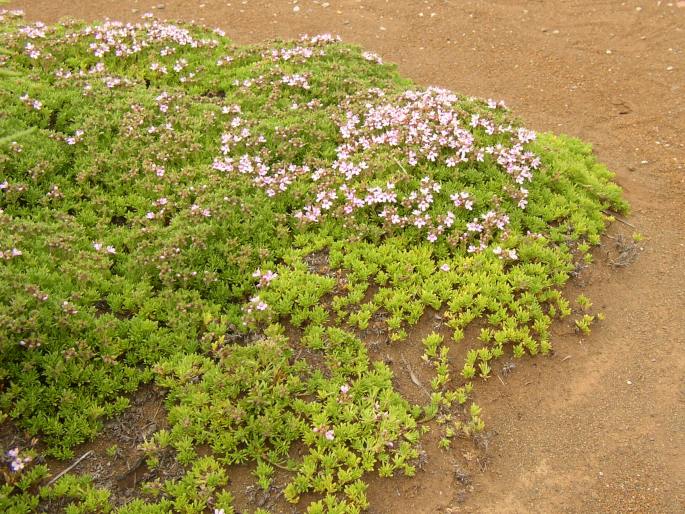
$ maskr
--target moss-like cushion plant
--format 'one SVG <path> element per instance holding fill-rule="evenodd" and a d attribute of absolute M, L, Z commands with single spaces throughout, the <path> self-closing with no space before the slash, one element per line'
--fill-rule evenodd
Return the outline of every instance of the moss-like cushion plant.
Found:
<path fill-rule="evenodd" d="M 483 428 L 479 408 L 469 399 L 476 381 L 489 376 L 494 358 L 550 352 L 550 323 L 571 311 L 560 289 L 606 228 L 609 212 L 627 209 L 612 176 L 580 140 L 527 130 L 500 102 L 464 97 L 441 88 L 418 88 L 376 57 L 327 34 L 253 46 L 236 46 L 220 32 L 145 18 L 137 24 L 99 23 L 26 24 L 18 12 L 0 12 L 0 419 L 38 439 L 42 455 L 70 459 L 75 446 L 96 437 L 104 421 L 124 411 L 137 388 L 152 381 L 165 390 L 169 425 L 145 445 L 151 468 L 160 449 L 171 448 L 188 473 L 117 509 L 121 512 L 231 512 L 230 465 L 252 462 L 257 484 L 268 490 L 277 471 L 288 476 L 283 497 L 311 512 L 359 512 L 367 507 L 366 475 L 413 474 L 421 436 L 429 429 L 443 430 L 442 447 L 458 433 L 471 434 Z M 68 475 L 49 487 L 36 488 L 48 470 L 35 462 L 37 448 L 7 448 L 0 499 L 2 512 L 28 512 L 54 497 L 68 498 L 71 512 L 112 512 L 107 491 L 94 488 L 87 478 Z M 370 326 L 387 335 L 394 345 L 418 345 L 435 372 L 424 404 L 413 404 L 394 388 L 394 371 L 367 345 Z M 448 330 L 417 340 L 411 330 L 428 312 L 438 312 Z M 482 328 L 473 338 L 464 335 L 476 319 Z"/>

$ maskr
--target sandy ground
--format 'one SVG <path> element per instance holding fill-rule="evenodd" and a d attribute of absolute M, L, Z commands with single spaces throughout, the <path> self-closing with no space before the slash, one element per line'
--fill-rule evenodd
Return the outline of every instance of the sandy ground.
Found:
<path fill-rule="evenodd" d="M 514 372 L 480 385 L 477 393 L 490 433 L 474 454 L 466 443 L 431 468 L 431 461 L 415 479 L 372 483 L 370 512 L 642 512 L 665 513 L 685 512 L 685 199 L 685 55 L 685 1 L 678 1 L 512 0 L 470 1 L 369 0 L 319 1 L 212 0 L 124 1 L 22 0 L 9 5 L 25 9 L 29 18 L 50 22 L 67 15 L 82 19 L 111 18 L 133 20 L 148 10 L 163 18 L 193 20 L 221 28 L 237 42 L 255 42 L 269 38 L 332 32 L 398 63 L 402 73 L 422 85 L 439 85 L 470 95 L 502 99 L 532 128 L 572 134 L 592 143 L 601 160 L 614 170 L 634 210 L 626 222 L 613 225 L 610 235 L 644 233 L 639 259 L 628 267 L 611 266 L 617 255 L 610 238 L 596 253 L 596 263 L 569 286 L 568 294 L 586 293 L 608 318 L 587 337 L 580 337 L 567 325 L 558 325 L 554 356 L 520 362 Z"/>

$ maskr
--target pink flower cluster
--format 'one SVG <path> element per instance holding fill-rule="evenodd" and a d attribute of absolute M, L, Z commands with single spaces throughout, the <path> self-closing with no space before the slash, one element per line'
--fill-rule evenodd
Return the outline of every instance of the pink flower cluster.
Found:
<path fill-rule="evenodd" d="M 261 75 L 257 77 L 245 79 L 241 81 L 239 80 L 234 80 L 232 84 L 237 87 L 240 87 L 244 89 L 247 89 L 255 85 L 258 86 L 263 86 L 266 82 L 265 77 Z"/>
<path fill-rule="evenodd" d="M 377 63 L 378 65 L 383 64 L 382 58 L 377 54 L 373 52 L 367 51 L 362 53 L 362 58 L 363 58 L 368 61 Z"/>
<path fill-rule="evenodd" d="M 22 27 L 19 30 L 20 33 L 31 39 L 44 38 L 46 37 L 47 26 L 42 22 L 36 22 L 35 24 Z"/>
<path fill-rule="evenodd" d="M 501 259 L 518 260 L 518 255 L 515 249 L 504 250 L 499 246 L 493 247 L 493 253 Z"/>
<path fill-rule="evenodd" d="M 22 251 L 18 249 L 13 247 L 13 248 L 4 251 L 0 250 L 0 260 L 9 260 L 23 255 Z"/>
<path fill-rule="evenodd" d="M 267 311 L 269 307 L 267 303 L 261 299 L 260 295 L 254 295 L 243 308 L 245 315 L 243 325 L 256 321 L 256 315 Z M 267 270 L 263 272 L 259 268 L 252 273 L 253 278 L 258 279 L 257 288 L 265 288 L 269 286 L 273 280 L 277 278 L 278 274 L 270 270 Z"/>
<path fill-rule="evenodd" d="M 0 22 L 2 22 L 6 19 L 16 19 L 23 18 L 25 14 L 24 10 L 19 9 L 9 10 L 4 9 L 0 9 Z"/>
<path fill-rule="evenodd" d="M 370 90 L 379 100 L 367 103 L 361 112 L 348 110 L 339 124 L 342 143 L 338 146 L 336 158 L 329 165 L 311 170 L 308 166 L 289 163 L 269 163 L 264 155 L 265 136 L 252 134 L 245 120 L 238 115 L 231 119 L 226 133 L 222 136 L 221 157 L 214 160 L 213 168 L 229 173 L 235 172 L 252 176 L 253 183 L 271 196 L 287 191 L 290 185 L 300 179 L 312 181 L 311 201 L 293 215 L 303 223 L 318 223 L 327 211 L 336 215 L 350 215 L 361 209 L 372 209 L 388 230 L 412 226 L 423 232 L 428 241 L 435 242 L 444 234 L 452 243 L 466 242 L 470 252 L 482 252 L 500 232 L 505 239 L 509 218 L 506 213 L 492 210 L 457 228 L 457 216 L 454 211 L 435 212 L 436 199 L 447 194 L 441 183 L 428 176 L 422 178 L 418 187 L 410 187 L 411 178 L 400 161 L 395 161 L 405 173 L 398 177 L 399 183 L 389 181 L 382 185 L 374 183 L 375 173 L 369 163 L 379 148 L 386 147 L 399 153 L 410 168 L 427 163 L 442 163 L 448 168 L 456 168 L 460 163 L 481 162 L 489 158 L 511 177 L 512 185 L 504 190 L 522 208 L 526 207 L 528 190 L 521 186 L 533 178 L 533 171 L 539 167 L 541 160 L 524 146 L 535 138 L 535 133 L 526 129 L 497 124 L 487 113 L 472 115 L 467 119 L 453 107 L 458 97 L 449 91 L 431 87 L 427 91 L 407 91 L 395 102 L 386 101 L 381 90 Z M 449 193 L 449 198 L 456 209 L 474 211 L 475 201 L 467 190 Z M 489 136 L 500 135 L 500 143 L 488 146 L 478 146 L 478 130 Z M 281 80 L 289 85 L 303 84 L 301 76 L 293 75 Z M 255 152 L 234 156 L 238 145 L 242 148 L 254 148 Z M 490 109 L 503 108 L 503 104 L 490 102 Z M 248 79 L 243 86 L 251 84 Z"/>
<path fill-rule="evenodd" d="M 9 466 L 12 472 L 16 473 L 22 471 L 28 463 L 29 463 L 33 460 L 31 456 L 22 456 L 20 451 L 18 447 L 17 447 L 6 452 L 6 457 L 9 461 Z"/>
<path fill-rule="evenodd" d="M 268 305 L 258 296 L 251 297 L 249 302 L 245 310 L 246 313 L 249 314 L 253 313 L 255 311 L 265 311 L 268 309 Z"/>
<path fill-rule="evenodd" d="M 268 196 L 273 197 L 279 192 L 285 192 L 292 183 L 299 177 L 309 174 L 310 170 L 309 166 L 300 166 L 293 164 L 272 167 L 265 163 L 261 157 L 244 154 L 238 160 L 231 157 L 216 158 L 213 164 L 214 169 L 228 173 L 236 171 L 241 174 L 252 175 L 254 184 L 264 190 Z M 250 135 L 249 129 L 243 128 L 238 135 L 229 133 L 222 136 L 222 153 L 227 154 L 231 151 L 230 143 L 241 142 Z M 257 143 L 265 143 L 266 139 L 258 138 Z"/>
<path fill-rule="evenodd" d="M 193 36 L 190 30 L 171 24 L 154 20 L 152 16 L 146 14 L 142 23 L 125 23 L 114 21 L 107 21 L 101 24 L 94 24 L 64 35 L 60 41 L 67 43 L 74 43 L 84 40 L 88 42 L 89 49 L 95 57 L 102 59 L 110 55 L 123 58 L 137 54 L 156 45 L 164 45 L 159 52 L 160 58 L 175 54 L 178 47 L 205 48 L 214 48 L 220 43 L 215 39 L 198 39 Z M 19 29 L 21 33 L 28 39 L 23 50 L 31 59 L 48 59 L 52 57 L 46 50 L 37 46 L 40 39 L 44 38 L 48 29 L 42 24 L 38 23 Z M 173 71 L 179 75 L 189 65 L 185 59 L 181 58 L 172 63 L 165 64 L 154 61 L 150 66 L 151 71 L 165 75 Z M 100 78 L 107 88 L 112 89 L 116 87 L 131 85 L 132 81 L 121 77 L 107 76 Z M 58 78 L 67 79 L 75 76 L 82 77 L 87 74 L 82 69 L 78 73 L 67 70 L 59 70 L 55 73 Z M 100 74 L 104 72 L 104 63 L 100 62 L 89 70 L 88 74 Z M 188 82 L 195 78 L 198 69 L 177 78 L 181 82 Z M 92 85 L 86 83 L 83 94 L 89 94 Z M 227 56 L 226 61 L 233 60 Z M 217 64 L 222 65 L 221 58 Z"/>
<path fill-rule="evenodd" d="M 280 78 L 282 83 L 291 87 L 299 87 L 309 91 L 310 87 L 311 87 L 306 76 L 299 74 L 295 74 L 291 75 L 284 75 Z"/>
<path fill-rule="evenodd" d="M 219 67 L 229 64 L 234 60 L 232 56 L 222 56 L 216 61 L 216 65 Z"/>
<path fill-rule="evenodd" d="M 450 199 L 454 202 L 455 207 L 464 207 L 465 209 L 470 211 L 473 210 L 473 201 L 470 197 L 470 194 L 467 192 L 461 192 L 450 195 Z"/>
<path fill-rule="evenodd" d="M 113 54 L 119 57 L 131 56 L 154 44 L 163 43 L 168 43 L 195 48 L 206 47 L 215 47 L 219 43 L 215 40 L 196 40 L 189 31 L 176 25 L 165 23 L 156 20 L 146 21 L 147 22 L 134 24 L 115 21 L 107 21 L 100 25 L 93 25 L 85 27 L 82 31 L 71 36 L 75 39 L 85 36 L 91 36 L 94 40 L 90 45 L 91 52 L 97 57 L 103 57 L 108 54 Z"/>
<path fill-rule="evenodd" d="M 333 36 L 333 34 L 327 33 L 316 35 L 311 37 L 306 34 L 300 35 L 300 42 L 308 44 L 314 46 L 325 46 L 325 45 L 337 43 L 341 41 L 341 37 L 338 35 Z"/>
<path fill-rule="evenodd" d="M 30 58 L 35 60 L 41 57 L 42 53 L 33 43 L 29 42 L 28 41 L 25 45 L 24 50 L 25 52 L 29 57 Z"/>
<path fill-rule="evenodd" d="M 329 429 L 326 427 L 315 427 L 311 430 L 317 434 L 323 435 L 324 438 L 332 442 L 335 438 L 335 434 L 333 429 Z"/>
<path fill-rule="evenodd" d="M 35 110 L 41 110 L 43 104 L 40 100 L 30 98 L 28 94 L 23 94 L 25 95 L 20 96 L 20 100 L 28 107 Z"/>
<path fill-rule="evenodd" d="M 317 99 L 313 99 L 305 104 L 298 104 L 294 101 L 291 105 L 291 110 L 296 110 L 300 109 L 305 110 L 312 110 L 317 108 L 321 106 L 321 102 Z"/>
<path fill-rule="evenodd" d="M 470 244 L 467 249 L 469 253 L 474 253 L 484 251 L 490 242 L 495 238 L 495 234 L 499 231 L 503 231 L 502 239 L 506 239 L 507 236 L 506 229 L 509 223 L 509 215 L 502 213 L 498 213 L 492 210 L 485 213 L 483 216 L 474 218 L 471 222 L 467 223 L 466 230 L 460 237 L 460 240 L 465 241 L 474 240 L 474 244 Z"/>
<path fill-rule="evenodd" d="M 270 283 L 272 281 L 278 277 L 278 274 L 270 270 L 263 272 L 258 268 L 252 275 L 253 277 L 258 279 L 257 287 L 262 288 L 267 287 Z"/>
<path fill-rule="evenodd" d="M 190 206 L 190 211 L 192 215 L 200 216 L 208 218 L 211 217 L 211 210 L 208 208 L 201 208 L 198 204 L 194 204 Z"/>
<path fill-rule="evenodd" d="M 318 183 L 315 200 L 294 215 L 302 221 L 318 222 L 322 212 L 334 208 L 330 198 L 338 198 L 342 213 L 349 214 L 361 208 L 379 205 L 383 207 L 378 214 L 387 226 L 403 227 L 411 225 L 426 232 L 427 241 L 434 242 L 453 227 L 457 218 L 452 211 L 434 213 L 434 196 L 441 193 L 441 185 L 428 177 L 423 178 L 419 188 L 402 195 L 374 186 L 360 185 L 374 178 L 367 159 L 371 158 L 375 149 L 382 146 L 396 148 L 404 154 L 408 165 L 413 168 L 424 162 L 443 163 L 448 169 L 469 161 L 482 162 L 489 154 L 518 187 L 505 190 L 517 203 L 519 208 L 526 208 L 528 190 L 519 186 L 532 178 L 532 173 L 540 164 L 539 158 L 531 152 L 525 150 L 524 145 L 535 138 L 535 133 L 523 128 L 515 130 L 510 126 L 499 125 L 485 115 L 474 114 L 467 121 L 453 106 L 458 97 L 449 91 L 431 87 L 425 91 L 408 91 L 395 103 L 382 101 L 366 104 L 364 112 L 348 111 L 339 126 L 343 143 L 337 148 L 337 158 L 331 165 L 331 170 L 320 170 L 310 178 Z M 475 218 L 461 235 L 456 236 L 457 241 L 477 240 L 470 247 L 471 251 L 482 251 L 493 237 L 495 229 L 503 231 L 508 223 L 508 215 L 491 211 L 480 220 Z M 511 145 L 500 144 L 482 147 L 477 144 L 475 129 L 482 129 L 486 135 L 501 134 L 511 140 Z M 474 210 L 474 201 L 466 190 L 449 195 L 454 206 L 470 211 Z M 503 104 L 495 104 L 493 108 L 501 108 Z"/>
<path fill-rule="evenodd" d="M 264 52 L 262 55 L 263 58 L 269 58 L 274 61 L 287 61 L 294 60 L 305 61 L 309 59 L 314 55 L 314 51 L 312 48 L 305 46 L 296 46 L 292 48 L 280 48 L 274 49 L 269 52 Z M 320 50 L 318 54 L 319 56 L 325 55 L 324 51 Z"/>
<path fill-rule="evenodd" d="M 97 242 L 93 242 L 92 245 L 94 249 L 98 252 L 102 252 L 104 247 L 104 252 L 112 255 L 116 254 L 116 250 L 114 246 L 109 245 L 105 247 L 103 243 Z"/>
<path fill-rule="evenodd" d="M 79 142 L 83 140 L 84 131 L 79 129 L 78 129 L 74 132 L 74 136 L 69 136 L 65 138 L 65 142 L 69 145 L 74 145 Z"/>
<path fill-rule="evenodd" d="M 165 208 L 168 204 L 167 198 L 161 197 L 153 203 L 154 207 L 160 208 L 158 212 L 152 211 L 147 212 L 145 216 L 147 220 L 151 220 L 163 217 L 165 212 Z"/>

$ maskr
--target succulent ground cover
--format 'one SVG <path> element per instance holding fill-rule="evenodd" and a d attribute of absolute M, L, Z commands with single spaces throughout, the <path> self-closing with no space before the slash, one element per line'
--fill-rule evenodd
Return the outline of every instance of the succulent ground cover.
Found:
<path fill-rule="evenodd" d="M 256 484 L 268 491 L 277 472 L 288 473 L 284 498 L 310 512 L 359 512 L 368 506 L 365 477 L 372 473 L 385 477 L 415 473 L 422 438 L 428 430 L 439 431 L 446 452 L 456 437 L 473 435 L 483 428 L 479 407 L 470 400 L 474 386 L 491 375 L 495 359 L 550 352 L 550 324 L 572 311 L 560 289 L 578 266 L 588 262 L 612 211 L 627 209 L 610 174 L 579 140 L 528 131 L 500 102 L 467 98 L 438 88 L 418 89 L 378 57 L 325 34 L 249 47 L 236 46 L 219 31 L 144 18 L 138 23 L 27 25 L 17 13 L 1 12 L 0 160 L 0 422 L 11 423 L 40 441 L 35 447 L 7 448 L 0 497 L 3 512 L 28 512 L 58 498 L 69 512 L 232 512 L 231 469 L 236 464 L 253 463 Z M 165 389 L 169 425 L 144 443 L 150 469 L 169 448 L 186 471 L 183 477 L 144 484 L 139 499 L 117 507 L 85 477 L 67 474 L 48 487 L 41 455 L 70 460 L 75 446 L 97 436 L 105 420 L 126 411 L 132 393 L 150 381 Z M 369 332 L 386 335 L 392 345 L 419 345 L 433 372 L 424 402 L 410 402 L 394 386 L 392 369 L 367 345 Z M 411 330 L 429 312 L 449 327 L 416 340 Z M 587 331 L 594 317 L 588 312 L 576 324 Z"/>

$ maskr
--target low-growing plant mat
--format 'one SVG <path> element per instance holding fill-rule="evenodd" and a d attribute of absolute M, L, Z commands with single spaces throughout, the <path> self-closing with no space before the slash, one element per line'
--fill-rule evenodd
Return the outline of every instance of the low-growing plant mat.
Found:
<path fill-rule="evenodd" d="M 327 508 L 347 512 L 366 505 L 362 472 L 412 474 L 419 463 L 421 433 L 430 425 L 446 448 L 457 433 L 472 434 L 481 428 L 479 408 L 468 401 L 474 375 L 489 377 L 493 360 L 510 350 L 515 356 L 549 350 L 549 322 L 570 309 L 558 290 L 603 229 L 606 209 L 624 208 L 607 173 L 578 142 L 523 130 L 500 104 L 458 97 L 444 90 L 415 91 L 373 56 L 339 44 L 332 37 L 315 37 L 284 45 L 237 48 L 218 36 L 149 21 L 136 29 L 109 24 L 94 32 L 75 25 L 54 32 L 41 26 L 24 30 L 15 45 L 30 73 L 20 69 L 6 102 L 19 113 L 7 120 L 10 171 L 5 188 L 7 295 L 14 294 L 7 315 L 8 392 L 3 397 L 14 422 L 43 438 L 47 453 L 66 458 L 72 446 L 97 433 L 101 419 L 127 408 L 124 394 L 153 378 L 168 391 L 169 427 L 146 446 L 149 468 L 169 446 L 190 470 L 182 480 L 149 485 L 148 496 L 162 495 L 157 509 L 229 508 L 225 465 L 257 461 L 256 476 L 267 492 L 276 468 L 294 472 L 283 494 L 289 501 L 309 492 L 326 493 Z M 392 388 L 392 359 L 378 360 L 368 332 L 390 336 L 393 351 L 405 345 L 421 349 L 435 370 L 428 379 L 414 372 L 400 349 L 399 360 L 426 397 L 409 402 Z M 427 316 L 446 323 L 451 331 L 415 339 L 411 327 Z M 468 334 L 473 320 L 485 318 L 479 333 Z M 590 314 L 577 323 L 585 331 Z"/>

